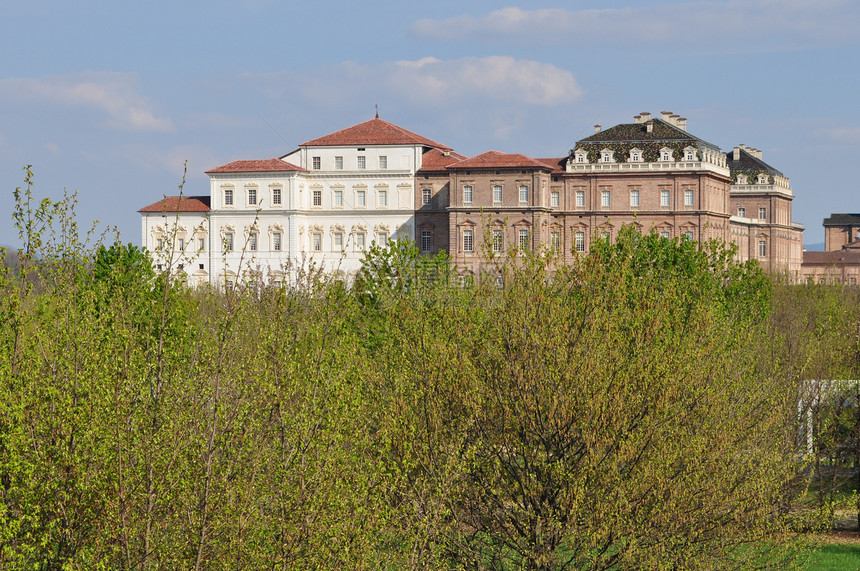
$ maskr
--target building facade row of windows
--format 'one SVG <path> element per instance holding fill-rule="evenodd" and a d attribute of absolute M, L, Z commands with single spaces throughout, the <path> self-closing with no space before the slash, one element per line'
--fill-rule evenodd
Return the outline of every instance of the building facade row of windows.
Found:
<path fill-rule="evenodd" d="M 529 185 L 519 184 L 517 188 L 518 203 L 523 204 L 528 204 L 529 200 Z M 501 204 L 504 198 L 503 185 L 495 184 L 492 187 L 492 199 L 494 204 Z M 474 185 L 464 185 L 462 196 L 464 204 L 472 204 L 474 197 Z M 426 198 L 422 194 L 423 204 L 429 204 L 429 194 Z M 424 190 L 429 191 L 429 189 Z"/>
<path fill-rule="evenodd" d="M 155 245 L 156 251 L 163 251 L 167 248 L 180 252 L 188 252 L 188 248 L 193 248 L 192 244 L 196 244 L 196 252 L 206 251 L 206 237 L 198 237 L 195 239 L 188 240 L 184 237 L 177 237 L 174 239 L 169 241 L 161 235 L 158 235 L 155 239 Z"/>
<path fill-rule="evenodd" d="M 474 229 L 464 227 L 461 231 L 461 242 L 460 247 L 461 251 L 467 254 L 472 254 L 480 250 L 475 240 Z M 585 230 L 572 230 L 572 250 L 584 254 L 587 250 L 587 234 Z M 498 253 L 505 251 L 506 246 L 504 237 L 505 231 L 499 228 L 493 228 L 491 237 L 492 251 Z M 531 248 L 531 234 L 529 229 L 519 227 L 516 232 L 516 247 L 523 251 Z M 548 246 L 556 251 L 562 247 L 562 239 L 561 232 L 557 229 L 552 229 L 549 234 Z M 421 237 L 421 251 L 429 251 L 431 246 L 431 231 L 423 231 Z M 695 240 L 695 231 L 688 229 L 682 229 L 678 236 L 684 239 Z M 659 230 L 660 236 L 666 239 L 672 239 L 672 232 L 668 230 Z M 600 237 L 607 238 L 611 236 L 610 231 L 603 231 Z M 759 256 L 766 256 L 766 244 L 763 254 Z"/>
<path fill-rule="evenodd" d="M 645 162 L 643 150 L 638 148 L 634 148 L 629 151 L 625 161 L 632 163 L 640 163 Z M 658 154 L 658 162 L 673 162 L 676 160 L 675 153 L 671 148 L 661 148 Z M 599 152 L 599 163 L 612 163 L 616 162 L 615 151 L 611 149 L 605 148 Z M 588 164 L 589 162 L 587 150 L 579 149 L 574 152 L 574 162 L 580 164 Z M 688 147 L 684 149 L 682 156 L 684 161 L 692 161 L 697 160 L 697 149 L 693 147 Z"/>
<path fill-rule="evenodd" d="M 737 175 L 736 180 L 736 184 L 741 185 L 754 184 L 758 184 L 762 185 L 769 184 L 769 179 L 768 175 L 761 174 L 756 177 L 748 177 L 745 175 Z"/>
<path fill-rule="evenodd" d="M 260 237 L 260 233 L 256 230 L 249 232 L 245 235 L 245 243 L 241 244 L 237 242 L 236 232 L 232 230 L 226 230 L 221 233 L 222 245 L 222 251 L 225 253 L 236 251 L 237 248 L 251 252 L 262 251 L 263 247 Z M 269 233 L 268 251 L 278 252 L 283 250 L 283 232 L 279 230 Z"/>
<path fill-rule="evenodd" d="M 254 185 L 247 185 L 244 190 L 245 194 L 245 205 L 249 207 L 259 207 L 263 205 L 262 197 L 258 186 Z M 237 205 L 237 200 L 235 187 L 231 186 L 222 186 L 222 202 L 224 207 L 233 207 Z M 273 207 L 283 207 L 283 186 L 271 186 L 269 189 L 269 205 Z"/>
<path fill-rule="evenodd" d="M 262 207 L 258 187 L 249 185 L 246 189 L 246 205 L 250 207 Z M 353 188 L 354 208 L 368 208 L 368 190 Z M 390 204 L 388 188 L 376 188 L 375 193 L 375 206 L 386 209 Z M 331 204 L 333 208 L 342 208 L 346 206 L 344 198 L 345 188 L 331 188 Z M 272 186 L 270 190 L 270 203 L 272 207 L 283 207 L 283 188 Z M 315 186 L 310 189 L 312 207 L 323 208 L 323 188 Z M 235 206 L 235 189 L 231 187 L 223 187 L 223 204 L 226 208 Z M 629 194 L 629 204 L 633 209 L 640 206 L 641 189 L 630 189 Z M 474 199 L 474 185 L 463 185 L 463 204 L 472 204 Z M 529 185 L 518 185 L 518 203 L 529 204 Z M 660 207 L 665 208 L 671 207 L 671 191 L 667 189 L 660 189 Z M 601 208 L 610 208 L 612 204 L 612 191 L 604 188 L 601 192 Z M 575 190 L 575 208 L 586 208 L 586 190 Z M 493 204 L 500 204 L 503 200 L 503 185 L 493 185 Z M 684 207 L 694 206 L 694 189 L 683 189 Z M 550 207 L 556 208 L 560 207 L 560 192 L 554 189 L 550 194 Z M 431 202 L 432 192 L 431 188 L 422 188 L 422 204 L 427 205 Z M 766 209 L 762 208 L 759 212 L 765 212 L 758 217 L 762 219 L 766 219 Z M 738 216 L 745 216 L 745 208 L 739 208 Z"/>
<path fill-rule="evenodd" d="M 355 170 L 367 170 L 367 155 L 356 155 Z M 387 155 L 381 155 L 377 157 L 377 170 L 387 170 L 388 166 Z M 311 162 L 312 170 L 322 170 L 322 156 L 312 156 Z M 340 155 L 334 157 L 334 170 L 344 170 L 344 156 Z"/>
<path fill-rule="evenodd" d="M 758 219 L 767 221 L 767 207 L 759 207 L 758 212 Z M 738 217 L 746 217 L 746 207 L 742 206 L 738 206 Z"/>
<path fill-rule="evenodd" d="M 381 208 L 390 208 L 390 189 L 386 187 L 380 187 L 373 190 L 365 188 L 353 188 L 353 208 L 368 208 L 371 204 Z M 330 189 L 331 208 L 344 208 L 348 206 L 345 200 L 345 188 L 334 188 Z M 245 190 L 246 194 L 245 203 L 247 207 L 261 207 L 258 188 L 249 186 Z M 310 191 L 311 207 L 318 208 L 323 208 L 323 187 L 311 186 Z M 231 187 L 223 187 L 222 191 L 223 195 L 223 205 L 228 208 L 236 206 L 235 189 Z M 283 206 L 283 190 L 279 187 L 270 188 L 271 207 L 276 208 Z"/>
<path fill-rule="evenodd" d="M 600 192 L 600 208 L 612 208 L 613 190 L 603 188 Z M 641 205 L 641 189 L 629 189 L 629 207 L 638 209 Z M 574 208 L 586 209 L 586 191 L 578 188 L 574 193 Z M 659 199 L 661 208 L 672 208 L 671 189 L 660 189 Z M 683 207 L 693 207 L 695 203 L 695 189 L 683 189 Z M 468 205 L 473 203 L 474 197 L 474 187 L 470 185 L 463 185 L 463 204 Z M 529 188 L 525 185 L 518 185 L 518 200 L 520 204 L 527 204 L 529 200 Z M 550 208 L 557 208 L 561 207 L 561 193 L 557 190 L 550 190 Z M 493 204 L 500 204 L 503 200 L 503 190 L 501 185 L 493 185 Z M 422 205 L 430 204 L 431 196 L 431 188 L 422 188 Z"/>

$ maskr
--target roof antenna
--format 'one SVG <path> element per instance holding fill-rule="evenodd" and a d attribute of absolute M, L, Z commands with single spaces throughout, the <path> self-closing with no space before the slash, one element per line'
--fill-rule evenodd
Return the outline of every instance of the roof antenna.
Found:
<path fill-rule="evenodd" d="M 376 114 L 375 113 L 375 118 L 378 119 L 379 117 L 378 108 L 378 104 L 375 104 Z"/>

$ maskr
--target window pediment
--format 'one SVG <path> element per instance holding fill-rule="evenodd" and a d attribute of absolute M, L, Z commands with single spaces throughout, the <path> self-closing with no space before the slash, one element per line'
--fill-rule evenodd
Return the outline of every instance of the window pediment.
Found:
<path fill-rule="evenodd" d="M 667 147 L 660 148 L 659 157 L 659 161 L 664 162 L 670 162 L 674 161 L 674 152 L 671 148 Z"/>

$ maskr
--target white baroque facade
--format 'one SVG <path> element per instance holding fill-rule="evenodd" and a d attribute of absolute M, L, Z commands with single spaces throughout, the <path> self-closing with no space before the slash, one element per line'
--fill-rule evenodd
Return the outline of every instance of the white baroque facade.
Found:
<path fill-rule="evenodd" d="M 415 238 L 415 177 L 425 153 L 435 149 L 450 153 L 450 148 L 377 118 L 304 143 L 296 150 L 276 159 L 235 161 L 207 171 L 210 178 L 209 197 L 168 197 L 142 209 L 142 244 L 153 253 L 162 271 L 185 272 L 191 284 L 230 285 L 254 277 L 270 284 L 293 278 L 299 269 L 313 267 L 350 277 L 359 267 L 364 250 L 374 243 L 385 244 L 392 238 Z"/>

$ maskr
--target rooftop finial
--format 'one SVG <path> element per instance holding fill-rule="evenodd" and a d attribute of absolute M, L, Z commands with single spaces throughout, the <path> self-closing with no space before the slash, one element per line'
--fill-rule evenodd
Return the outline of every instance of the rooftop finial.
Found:
<path fill-rule="evenodd" d="M 375 104 L 376 114 L 375 113 L 375 118 L 379 118 L 378 108 L 378 104 Z"/>

